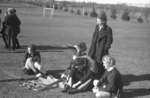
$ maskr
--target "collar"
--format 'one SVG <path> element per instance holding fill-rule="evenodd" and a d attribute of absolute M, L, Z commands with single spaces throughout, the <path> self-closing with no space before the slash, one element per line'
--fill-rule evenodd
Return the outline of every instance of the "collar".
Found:
<path fill-rule="evenodd" d="M 99 27 L 99 31 L 105 26 L 102 25 L 98 25 Z"/>
<path fill-rule="evenodd" d="M 115 67 L 109 67 L 111 68 L 107 69 L 108 72 L 112 71 L 114 68 Z"/>

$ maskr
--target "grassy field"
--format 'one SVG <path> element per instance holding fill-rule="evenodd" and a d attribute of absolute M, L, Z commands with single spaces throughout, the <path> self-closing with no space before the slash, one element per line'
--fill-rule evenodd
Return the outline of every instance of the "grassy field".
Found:
<path fill-rule="evenodd" d="M 110 53 L 116 58 L 117 62 L 116 66 L 122 74 L 125 85 L 124 88 L 124 98 L 150 98 L 150 90 L 148 90 L 150 87 L 150 71 L 149 73 L 150 67 L 150 51 L 149 53 L 150 47 L 149 43 L 150 41 L 150 25 L 145 23 L 140 24 L 132 22 L 124 22 L 120 20 L 115 21 L 110 19 L 109 18 L 108 23 L 113 29 L 114 41 Z M 75 44 L 81 41 L 87 42 L 88 48 L 90 44 L 95 25 L 95 19 L 89 17 L 77 16 L 72 14 L 57 10 L 52 18 L 47 16 L 45 17 L 42 16 L 42 8 L 37 7 L 24 4 L 0 4 L 0 8 L 6 10 L 7 7 L 11 7 L 13 6 L 17 8 L 17 13 L 20 18 L 22 22 L 21 29 L 21 33 L 19 37 L 21 45 L 27 45 L 31 43 L 44 46 L 51 45 L 60 45 Z M 22 62 L 24 54 L 22 53 L 10 53 L 4 49 L 4 45 L 0 37 L 0 98 L 84 98 L 94 98 L 94 95 L 90 93 L 83 93 L 72 95 L 62 94 L 59 89 L 53 89 L 42 92 L 35 92 L 19 87 L 17 81 L 8 81 L 16 78 L 28 77 L 21 72 Z M 53 51 L 47 52 L 41 52 L 42 60 L 43 70 L 62 70 L 66 68 L 69 64 L 72 53 L 70 50 L 65 50 L 58 52 Z"/>

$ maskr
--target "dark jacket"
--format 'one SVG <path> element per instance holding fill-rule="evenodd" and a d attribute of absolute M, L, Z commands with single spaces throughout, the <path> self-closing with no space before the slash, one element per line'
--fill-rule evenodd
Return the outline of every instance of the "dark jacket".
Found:
<path fill-rule="evenodd" d="M 36 51 L 36 52 L 32 54 L 26 53 L 25 54 L 24 63 L 25 65 L 26 60 L 31 57 L 33 62 L 36 62 L 41 63 L 41 58 L 40 53 Z"/>
<path fill-rule="evenodd" d="M 122 89 L 123 85 L 120 73 L 119 72 L 115 67 L 114 69 L 110 71 L 111 72 L 105 71 L 105 72 L 101 79 L 100 78 L 99 86 L 100 90 L 105 91 L 116 94 L 118 89 Z M 105 84 L 105 88 L 104 86 Z"/>
<path fill-rule="evenodd" d="M 109 26 L 105 25 L 107 26 L 104 26 L 99 32 L 99 27 L 100 26 L 96 25 L 95 32 L 94 32 L 90 48 L 88 54 L 88 55 L 98 63 L 102 63 L 102 62 L 101 60 L 104 55 L 108 54 L 108 50 L 109 50 L 113 41 L 112 30 Z"/>
<path fill-rule="evenodd" d="M 11 14 L 13 15 L 7 15 L 4 20 L 4 23 L 10 28 L 12 28 L 13 32 L 18 34 L 19 32 L 20 34 L 20 28 L 21 22 L 17 15 L 15 14 Z"/>
<path fill-rule="evenodd" d="M 78 76 L 77 80 L 78 78 L 78 81 L 81 81 L 82 83 L 88 80 L 89 79 L 93 79 L 94 78 L 94 74 L 97 73 L 98 69 L 97 71 L 97 66 L 96 65 L 92 65 L 90 61 L 86 58 L 78 58 L 76 59 L 71 61 L 70 67 L 67 69 L 71 69 L 72 73 L 71 71 L 73 77 L 74 76 Z M 75 74 L 77 75 L 74 75 Z"/>

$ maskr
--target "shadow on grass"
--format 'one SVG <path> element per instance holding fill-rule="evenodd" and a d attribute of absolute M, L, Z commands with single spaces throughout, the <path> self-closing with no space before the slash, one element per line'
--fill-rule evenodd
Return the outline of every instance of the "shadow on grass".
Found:
<path fill-rule="evenodd" d="M 73 47 L 69 46 L 65 46 L 51 45 L 35 45 L 37 46 L 37 50 L 41 52 L 64 52 L 65 49 L 75 49 Z M 6 48 L 2 49 L 1 47 L 0 52 L 1 53 L 24 53 L 26 51 L 27 45 L 22 45 L 21 48 L 15 50 L 5 49 Z"/>
<path fill-rule="evenodd" d="M 146 74 L 140 75 L 136 76 L 138 75 L 129 74 L 127 75 L 123 75 L 123 79 L 124 85 L 128 85 L 132 82 L 139 81 L 150 80 L 150 74 Z"/>
<path fill-rule="evenodd" d="M 139 98 L 143 98 L 143 96 L 150 95 L 150 90 L 148 89 L 142 88 L 138 88 L 140 89 L 126 89 L 123 93 L 121 97 L 122 98 L 134 98 L 135 97 Z"/>
<path fill-rule="evenodd" d="M 0 80 L 0 82 L 11 82 L 22 81 L 35 80 L 38 78 L 34 77 L 32 78 L 23 78 L 11 79 Z"/>

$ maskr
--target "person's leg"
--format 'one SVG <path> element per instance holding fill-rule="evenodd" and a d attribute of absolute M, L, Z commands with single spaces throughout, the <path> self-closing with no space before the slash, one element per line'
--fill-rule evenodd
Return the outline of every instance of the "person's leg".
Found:
<path fill-rule="evenodd" d="M 35 74 L 37 71 L 34 67 L 34 63 L 32 62 L 32 58 L 28 58 L 26 61 L 25 66 L 25 68 L 29 70 L 29 69 L 33 71 Z"/>
<path fill-rule="evenodd" d="M 13 49 L 16 49 L 16 37 L 17 35 L 13 29 L 12 35 L 12 39 Z"/>
<path fill-rule="evenodd" d="M 88 80 L 81 84 L 77 89 L 80 90 L 84 91 L 88 91 L 89 90 L 88 86 L 89 88 L 91 84 L 92 85 L 91 83 L 92 79 L 88 79 Z"/>
<path fill-rule="evenodd" d="M 18 39 L 16 35 L 15 41 L 16 39 L 16 48 L 20 48 L 20 44 Z"/>
<path fill-rule="evenodd" d="M 5 33 L 6 31 L 6 27 L 5 26 L 3 27 L 2 28 L 0 32 L 2 35 L 3 40 L 5 45 L 5 48 L 8 48 L 7 38 L 7 34 Z"/>
<path fill-rule="evenodd" d="M 40 71 L 42 67 L 41 64 L 37 63 L 39 62 L 34 62 L 34 68 Z"/>
<path fill-rule="evenodd" d="M 9 25 L 7 28 L 8 38 L 8 47 L 10 50 L 11 46 L 12 34 L 12 29 Z"/>
<path fill-rule="evenodd" d="M 96 79 L 100 79 L 104 73 L 105 72 L 105 68 L 104 68 L 103 64 L 96 62 L 98 69 L 98 73 L 94 76 L 96 76 Z"/>
<path fill-rule="evenodd" d="M 7 37 L 7 35 L 6 34 L 2 34 L 2 36 L 5 46 L 5 48 L 8 48 Z"/>

